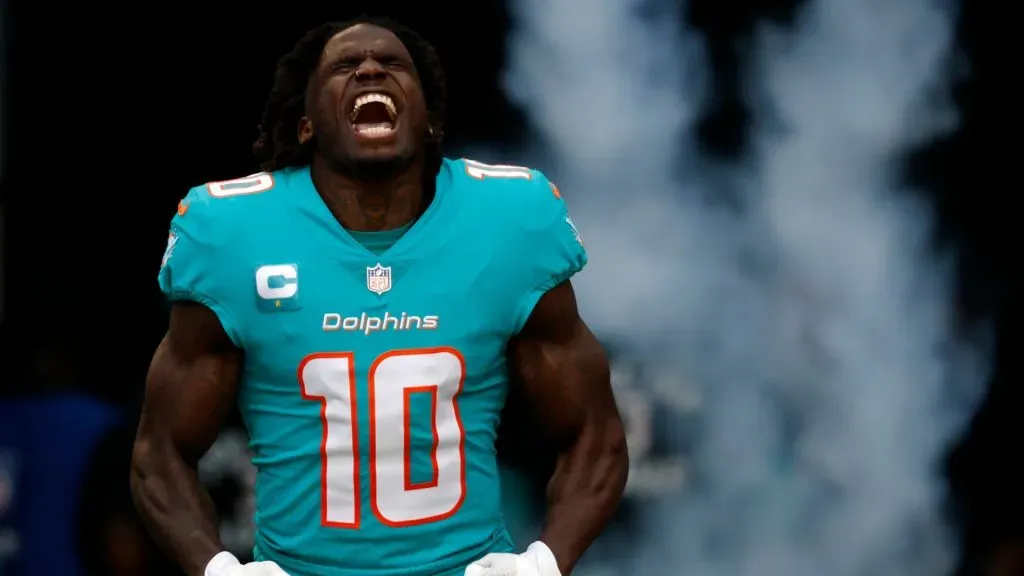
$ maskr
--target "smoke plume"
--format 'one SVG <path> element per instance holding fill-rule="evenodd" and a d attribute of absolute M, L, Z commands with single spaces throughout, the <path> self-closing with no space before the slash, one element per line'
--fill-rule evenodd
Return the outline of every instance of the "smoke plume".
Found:
<path fill-rule="evenodd" d="M 956 549 L 940 515 L 944 488 L 938 469 L 944 448 L 967 420 L 984 386 L 984 354 L 954 328 L 952 258 L 934 249 L 931 207 L 899 178 L 907 150 L 957 125 L 949 97 L 956 12 L 932 0 L 809 0 L 791 29 L 763 27 L 751 47 L 744 87 L 754 117 L 747 155 L 731 163 L 702 156 L 691 132 L 705 105 L 705 66 L 700 35 L 673 19 L 679 8 L 642 0 L 510 0 L 514 19 L 506 86 L 511 98 L 522 105 L 540 141 L 532 161 L 560 184 L 591 255 L 591 265 L 575 281 L 585 318 L 598 332 L 622 338 L 650 367 L 679 377 L 650 391 L 666 405 L 675 405 L 690 386 L 700 392 L 699 426 L 678 431 L 678 444 L 689 447 L 691 471 L 685 496 L 652 506 L 643 513 L 644 536 L 624 560 L 623 573 L 687 574 L 693 576 L 930 576 L 948 571 Z"/>

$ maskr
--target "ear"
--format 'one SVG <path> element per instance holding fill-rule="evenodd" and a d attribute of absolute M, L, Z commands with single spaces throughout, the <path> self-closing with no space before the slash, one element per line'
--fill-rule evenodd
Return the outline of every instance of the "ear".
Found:
<path fill-rule="evenodd" d="M 304 116 L 298 121 L 298 132 L 297 136 L 300 144 L 303 144 L 310 140 L 314 135 L 314 128 L 311 120 L 308 117 Z"/>

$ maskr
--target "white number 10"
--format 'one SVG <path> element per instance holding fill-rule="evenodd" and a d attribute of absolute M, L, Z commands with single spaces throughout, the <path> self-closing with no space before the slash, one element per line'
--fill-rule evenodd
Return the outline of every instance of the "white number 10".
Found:
<path fill-rule="evenodd" d="M 368 371 L 369 443 L 370 500 L 374 514 L 382 524 L 394 527 L 417 525 L 442 520 L 454 514 L 462 504 L 466 494 L 465 437 L 458 406 L 458 398 L 465 376 L 465 363 L 461 354 L 452 347 L 389 351 L 376 358 Z M 298 375 L 304 399 L 320 401 L 323 428 L 321 446 L 321 523 L 326 527 L 359 528 L 361 516 L 360 474 L 355 361 L 352 353 L 317 353 L 306 357 L 299 366 Z M 433 440 L 431 460 L 433 470 L 432 479 L 417 483 L 412 480 L 411 429 L 414 418 L 430 418 Z M 432 414 L 411 414 L 411 396 L 421 393 L 430 395 Z"/>
<path fill-rule="evenodd" d="M 466 173 L 474 178 L 481 180 L 488 178 L 515 179 L 519 179 L 532 180 L 532 175 L 530 169 L 525 167 L 512 165 L 495 165 L 487 164 L 463 158 Z"/>

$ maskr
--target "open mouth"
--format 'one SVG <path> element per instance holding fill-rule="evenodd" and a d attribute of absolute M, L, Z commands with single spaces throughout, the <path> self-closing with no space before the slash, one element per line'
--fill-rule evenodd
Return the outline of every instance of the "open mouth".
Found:
<path fill-rule="evenodd" d="M 367 93 L 357 98 L 350 115 L 350 121 L 356 134 L 370 138 L 379 138 L 391 135 L 395 130 L 397 115 L 397 109 L 391 97 L 382 93 Z"/>

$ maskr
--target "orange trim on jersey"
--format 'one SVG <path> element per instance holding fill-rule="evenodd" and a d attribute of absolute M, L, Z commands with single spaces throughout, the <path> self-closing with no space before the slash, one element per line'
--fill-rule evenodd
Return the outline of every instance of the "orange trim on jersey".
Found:
<path fill-rule="evenodd" d="M 321 513 L 321 525 L 325 527 L 353 529 L 359 529 L 361 521 L 360 474 L 358 436 L 355 369 L 353 353 L 345 352 L 335 353 L 314 353 L 307 356 L 300 362 L 297 373 L 303 399 L 321 402 L 320 418 L 322 429 L 322 435 L 320 449 L 321 464 L 320 485 Z M 327 417 L 327 400 L 324 396 L 308 394 L 303 376 L 304 368 L 310 361 L 323 358 L 346 359 L 348 364 L 349 391 L 353 462 L 353 481 L 354 518 L 353 522 L 337 522 L 328 519 L 328 459 L 327 448 L 329 425 Z"/>
<path fill-rule="evenodd" d="M 271 173 L 263 172 L 245 177 L 221 181 L 210 182 L 206 186 L 210 196 L 216 198 L 225 198 L 239 196 L 258 194 L 271 190 L 276 184 L 274 177 Z M 243 187 L 239 188 L 226 188 L 232 185 L 242 185 Z M 244 187 L 248 183 L 250 187 Z"/>
<path fill-rule="evenodd" d="M 384 525 L 391 527 L 402 527 L 422 525 L 447 519 L 456 513 L 464 503 L 467 491 L 465 449 L 466 437 L 458 402 L 465 381 L 466 365 L 464 357 L 457 349 L 450 347 L 436 347 L 395 350 L 385 352 L 376 358 L 369 371 L 369 384 L 370 450 L 371 503 L 376 518 Z M 460 374 L 458 387 L 452 398 L 456 423 L 459 429 L 460 493 L 459 498 L 450 510 L 440 514 L 408 521 L 393 521 L 386 518 L 379 509 L 377 490 L 376 442 L 376 410 L 375 379 L 376 371 L 381 362 L 393 356 L 410 355 L 424 355 L 437 353 L 449 353 L 456 357 L 460 364 Z M 406 448 L 405 472 L 406 486 L 408 490 L 409 474 L 408 448 Z M 432 416 L 433 429 L 436 445 L 438 434 L 436 427 L 436 416 Z M 427 486 L 421 486 L 415 489 L 427 488 Z M 435 383 L 432 388 L 438 388 Z"/>
<path fill-rule="evenodd" d="M 438 486 L 439 476 L 439 467 L 437 457 L 437 452 L 439 444 L 439 437 L 436 418 L 439 396 L 437 384 L 405 388 L 403 394 L 404 441 L 403 448 L 404 474 L 404 485 L 406 491 L 417 490 Z M 412 434 L 411 399 L 413 395 L 420 393 L 429 393 L 431 397 L 431 428 L 432 436 L 431 459 L 432 471 L 430 480 L 419 482 L 412 481 Z"/>
<path fill-rule="evenodd" d="M 464 169 L 467 175 L 478 180 L 484 180 L 488 178 L 511 179 L 519 179 L 532 180 L 532 174 L 529 168 L 521 166 L 503 164 L 499 165 L 486 164 L 469 159 L 463 158 L 463 163 Z"/>

